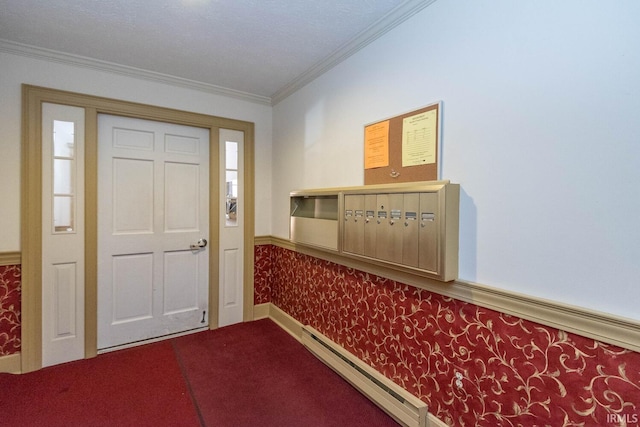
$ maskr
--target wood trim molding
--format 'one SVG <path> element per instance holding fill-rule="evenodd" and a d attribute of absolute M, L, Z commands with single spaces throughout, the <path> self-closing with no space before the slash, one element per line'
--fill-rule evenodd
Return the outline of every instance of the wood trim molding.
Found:
<path fill-rule="evenodd" d="M 0 373 L 4 373 L 19 374 L 21 373 L 21 355 L 20 352 L 5 356 L 0 356 Z"/>
<path fill-rule="evenodd" d="M 640 353 L 640 321 L 545 299 L 462 280 L 457 280 L 445 283 L 417 276 L 335 254 L 298 245 L 284 238 L 263 236 L 255 239 L 265 245 L 270 239 L 270 244 L 286 249 L 302 253 L 352 268 L 360 270 L 442 295 L 521 318 L 606 343 L 615 345 Z"/>
<path fill-rule="evenodd" d="M 224 128 L 244 132 L 245 160 L 244 184 L 246 197 L 244 235 L 248 238 L 254 235 L 254 140 L 255 136 L 254 123 L 173 109 L 23 84 L 22 89 L 22 173 L 21 177 L 22 309 L 22 341 L 21 356 L 22 372 L 28 372 L 42 368 L 42 297 L 41 293 L 42 273 L 42 234 L 41 134 L 41 106 L 43 102 L 81 107 L 85 109 L 85 159 L 87 173 L 85 179 L 85 218 L 86 222 L 85 251 L 85 358 L 97 355 L 97 167 L 97 115 L 101 113 L 167 122 L 210 129 L 210 144 L 218 145 L 217 128 Z M 209 276 L 210 296 L 209 316 L 210 328 L 216 328 L 218 315 L 218 270 L 219 248 L 213 244 L 209 250 L 210 272 Z M 253 319 L 254 288 L 253 284 L 254 248 L 249 245 L 244 249 L 244 320 Z M 217 196 L 212 198 L 210 217 L 210 234 L 217 236 L 219 214 Z M 212 175 L 217 171 L 218 149 L 212 151 Z"/>
<path fill-rule="evenodd" d="M 254 245 L 257 246 L 262 245 L 266 245 L 271 244 L 272 240 L 272 237 L 270 236 L 258 236 L 254 237 Z"/>
<path fill-rule="evenodd" d="M 258 320 L 266 318 L 269 318 L 270 310 L 271 303 L 261 303 L 263 304 L 258 304 L 254 305 L 254 309 L 253 310 L 254 316 L 253 320 Z"/>
<path fill-rule="evenodd" d="M 21 263 L 21 253 L 19 252 L 0 252 L 0 266 L 7 266 L 20 265 Z"/>
<path fill-rule="evenodd" d="M 254 280 L 254 262 L 255 254 L 254 247 L 247 243 L 251 237 L 255 235 L 255 127 L 253 123 L 245 122 L 241 129 L 244 133 L 244 172 L 243 176 L 244 188 L 244 236 L 243 257 L 244 261 L 243 282 L 243 321 L 249 321 L 253 320 L 254 296 L 255 291 Z M 231 125 L 227 127 L 234 129 Z M 237 128 L 237 121 L 234 121 Z"/>

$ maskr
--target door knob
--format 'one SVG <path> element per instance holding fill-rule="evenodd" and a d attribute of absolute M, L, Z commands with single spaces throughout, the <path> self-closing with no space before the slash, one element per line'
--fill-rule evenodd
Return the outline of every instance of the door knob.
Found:
<path fill-rule="evenodd" d="M 199 239 L 196 244 L 191 244 L 190 247 L 191 250 L 198 250 L 207 246 L 207 242 L 208 243 L 206 239 Z"/>

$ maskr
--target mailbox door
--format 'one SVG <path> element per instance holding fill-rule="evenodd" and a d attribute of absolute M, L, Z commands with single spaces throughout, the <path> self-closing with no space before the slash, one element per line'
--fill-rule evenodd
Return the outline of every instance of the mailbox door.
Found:
<path fill-rule="evenodd" d="M 403 264 L 413 267 L 419 267 L 419 237 L 418 233 L 419 225 L 418 221 L 420 201 L 420 197 L 419 193 L 404 193 L 404 209 L 402 221 L 403 242 L 402 259 Z"/>
<path fill-rule="evenodd" d="M 364 196 L 365 210 L 364 233 L 364 255 L 370 257 L 376 257 L 376 233 L 377 225 L 376 221 L 377 215 L 377 195 L 373 194 L 368 194 Z"/>
<path fill-rule="evenodd" d="M 438 273 L 439 258 L 438 249 L 438 224 L 441 219 L 438 216 L 438 193 L 434 192 L 430 193 L 420 193 L 419 234 L 419 268 L 424 269 L 431 272 Z"/>
<path fill-rule="evenodd" d="M 377 211 L 376 256 L 380 259 L 396 263 L 402 263 L 402 239 L 403 235 L 402 230 L 403 194 L 379 194 L 377 197 Z"/>
<path fill-rule="evenodd" d="M 346 252 L 362 255 L 364 254 L 364 227 L 365 223 L 364 210 L 364 195 L 345 195 L 344 200 L 344 221 L 343 250 Z"/>

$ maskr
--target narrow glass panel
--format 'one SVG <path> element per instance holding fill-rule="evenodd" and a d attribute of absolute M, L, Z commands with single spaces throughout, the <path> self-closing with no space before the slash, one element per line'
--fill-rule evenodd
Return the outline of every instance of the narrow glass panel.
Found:
<path fill-rule="evenodd" d="M 227 197 L 237 197 L 238 193 L 238 172 L 234 171 L 226 170 L 226 193 Z"/>
<path fill-rule="evenodd" d="M 233 171 L 227 170 L 226 173 L 226 226 L 237 226 L 237 205 L 238 183 L 238 171 Z"/>
<path fill-rule="evenodd" d="M 70 232 L 74 230 L 74 198 L 70 196 L 54 196 L 54 228 L 55 232 Z"/>
<path fill-rule="evenodd" d="M 74 192 L 76 178 L 74 173 L 75 163 L 75 123 L 69 121 L 53 120 L 53 158 L 53 218 L 54 232 L 59 233 L 74 232 Z"/>
<path fill-rule="evenodd" d="M 225 154 L 226 152 L 226 169 L 229 170 L 229 169 L 236 170 L 238 169 L 238 142 L 226 141 Z"/>
<path fill-rule="evenodd" d="M 73 122 L 54 120 L 53 124 L 54 138 L 54 157 L 74 158 L 74 143 L 75 123 Z"/>
<path fill-rule="evenodd" d="M 66 159 L 54 159 L 54 194 L 58 194 L 73 195 L 73 167 L 74 161 Z"/>

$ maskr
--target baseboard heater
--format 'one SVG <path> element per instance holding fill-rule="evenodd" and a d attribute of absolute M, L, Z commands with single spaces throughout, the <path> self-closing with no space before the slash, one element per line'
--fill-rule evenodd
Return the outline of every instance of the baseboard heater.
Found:
<path fill-rule="evenodd" d="M 409 427 L 426 427 L 428 412 L 426 404 L 357 358 L 340 346 L 309 326 L 303 326 L 302 331 L 302 343 L 322 361 L 345 379 L 402 425 Z"/>

